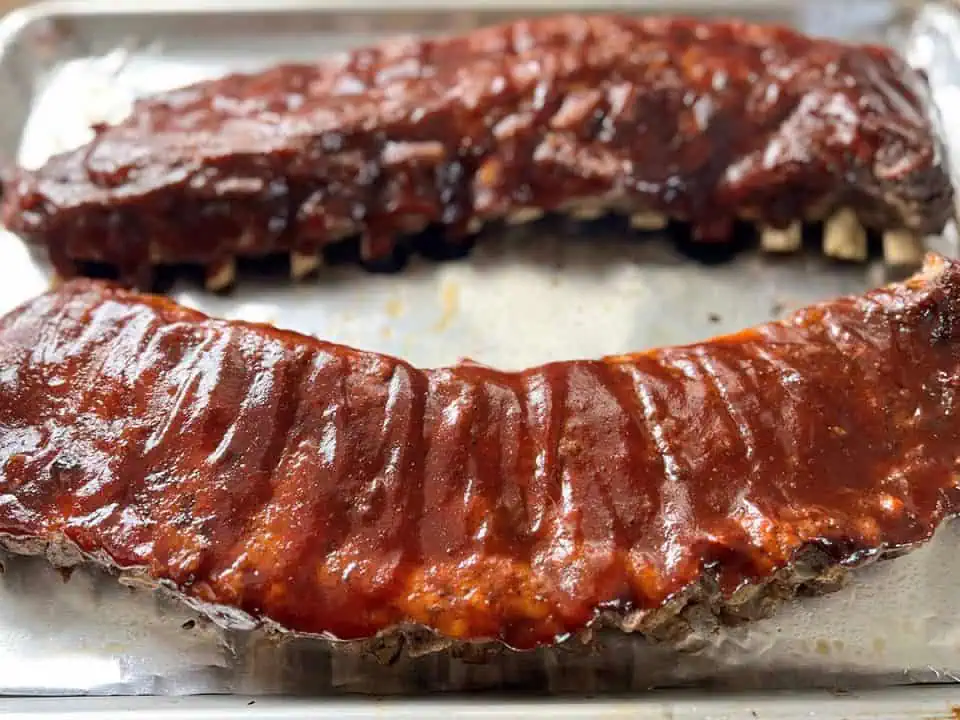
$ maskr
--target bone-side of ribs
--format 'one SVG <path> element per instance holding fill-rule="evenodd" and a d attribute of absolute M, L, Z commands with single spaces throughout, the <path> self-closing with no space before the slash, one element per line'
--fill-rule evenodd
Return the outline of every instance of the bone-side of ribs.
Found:
<path fill-rule="evenodd" d="M 298 632 L 347 639 L 369 638 L 395 627 L 420 626 L 452 640 L 492 640 L 523 648 L 549 643 L 607 620 L 653 635 L 665 616 L 698 606 L 725 620 L 744 614 L 764 587 L 784 597 L 810 579 L 924 542 L 959 506 L 960 264 L 931 255 L 922 273 L 907 282 L 804 309 L 787 319 L 700 344 L 507 372 L 471 364 L 423 371 L 397 359 L 323 342 L 267 326 L 215 320 L 161 298 L 78 279 L 17 309 L 0 321 L 0 533 L 9 547 L 25 551 L 70 547 L 99 563 L 139 573 L 192 599 Z"/>
<path fill-rule="evenodd" d="M 941 231 L 951 211 L 951 190 L 923 79 L 891 50 L 809 38 L 788 29 L 733 21 L 707 22 L 685 19 L 567 16 L 518 22 L 445 39 L 396 41 L 311 65 L 286 65 L 252 75 L 235 75 L 142 100 L 121 125 L 97 127 L 92 143 L 53 158 L 37 171 L 18 170 L 6 184 L 2 218 L 10 228 L 46 246 L 57 269 L 66 278 L 82 272 L 77 262 L 108 263 L 127 281 L 144 282 L 156 264 L 200 264 L 214 288 L 232 282 L 235 257 L 289 253 L 294 276 L 316 269 L 330 245 L 359 236 L 361 256 L 372 263 L 392 255 L 407 236 L 435 223 L 452 247 L 490 220 L 525 221 L 555 210 L 589 218 L 611 209 L 628 213 L 635 228 L 662 228 L 669 218 L 688 223 L 699 240 L 724 241 L 738 219 L 759 225 L 764 248 L 789 251 L 800 246 L 802 222 L 822 222 L 825 252 L 852 260 L 867 256 L 867 228 L 882 232 L 888 259 L 920 262 L 920 236 Z"/>

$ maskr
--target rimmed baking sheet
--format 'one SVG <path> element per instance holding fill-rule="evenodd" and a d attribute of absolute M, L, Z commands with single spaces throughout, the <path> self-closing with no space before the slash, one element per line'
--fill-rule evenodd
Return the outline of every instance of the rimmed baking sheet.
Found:
<path fill-rule="evenodd" d="M 104 575 L 78 570 L 68 580 L 41 561 L 7 558 L 0 582 L 0 693 L 11 695 L 247 693 L 256 695 L 484 689 L 582 694 L 692 684 L 726 688 L 871 687 L 955 680 L 960 671 L 960 523 L 944 527 L 933 542 L 910 556 L 862 571 L 853 585 L 837 595 L 794 602 L 774 618 L 715 636 L 697 653 L 679 653 L 618 635 L 607 638 L 601 656 L 555 651 L 479 664 L 439 654 L 384 668 L 307 641 L 279 642 L 260 633 L 224 633 L 185 609 L 142 591 L 131 592 Z M 486 237 L 465 261 L 438 264 L 416 259 L 402 274 L 374 275 L 357 268 L 331 268 L 310 284 L 294 285 L 276 277 L 244 276 L 235 294 L 212 296 L 185 280 L 171 290 L 176 299 L 217 315 L 267 321 L 359 347 L 396 354 L 425 366 L 452 363 L 464 357 L 509 369 L 550 360 L 624 352 L 656 344 L 685 342 L 770 319 L 802 304 L 875 285 L 886 277 L 882 261 L 847 266 L 825 260 L 814 246 L 792 257 L 764 257 L 749 249 L 716 265 L 688 255 L 667 238 L 639 238 L 615 223 L 584 228 L 559 219 Z M 87 137 L 90 122 L 121 117 L 133 96 L 233 70 L 254 68 L 283 59 L 308 59 L 394 34 L 459 29 L 561 7 L 598 9 L 597 3 L 454 3 L 292 2 L 199 2 L 142 3 L 119 12 L 111 2 L 52 3 L 27 10 L 0 23 L 0 159 L 34 163 Z M 950 7 L 930 4 L 919 10 L 891 2 L 754 2 L 672 4 L 672 9 L 788 22 L 810 31 L 894 42 L 929 71 L 947 128 L 959 126 L 955 87 L 960 23 Z M 0 241 L 0 312 L 48 286 L 50 270 L 10 235 Z M 656 9 L 656 4 L 610 3 L 601 9 Z M 932 242 L 933 246 L 955 256 L 953 234 Z M 645 704 L 617 706 L 644 718 Z M 599 706 L 575 706 L 593 718 Z M 673 716 L 694 717 L 678 706 Z M 550 713 L 574 711 L 562 704 Z"/>

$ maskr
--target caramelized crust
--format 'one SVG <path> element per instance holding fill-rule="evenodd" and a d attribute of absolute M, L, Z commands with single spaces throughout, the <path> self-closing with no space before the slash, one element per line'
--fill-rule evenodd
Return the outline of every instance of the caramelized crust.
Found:
<path fill-rule="evenodd" d="M 189 598 L 242 611 L 293 631 L 353 640 L 412 623 L 456 640 L 499 640 L 522 649 L 552 642 L 591 625 L 603 612 L 650 614 L 709 576 L 723 597 L 768 580 L 813 547 L 830 565 L 850 565 L 924 541 L 957 506 L 958 416 L 960 264 L 930 256 L 923 274 L 906 283 L 804 309 L 786 320 L 699 344 L 590 361 L 560 362 L 513 373 L 472 365 L 421 371 L 400 360 L 327 343 L 267 326 L 214 320 L 166 300 L 80 279 L 31 302 L 0 320 L 0 532 L 9 540 L 71 543 L 90 557 L 173 586 Z"/>
<path fill-rule="evenodd" d="M 76 275 L 75 261 L 109 262 L 125 280 L 143 281 L 156 263 L 199 263 L 218 273 L 232 258 L 290 251 L 312 268 L 320 250 L 348 236 L 360 236 L 362 258 L 376 262 L 394 254 L 399 236 L 434 223 L 443 226 L 449 244 L 456 245 L 467 231 L 496 218 L 528 219 L 543 211 L 608 208 L 634 213 L 637 227 L 657 226 L 667 217 L 691 223 L 701 240 L 725 240 L 737 218 L 791 232 L 776 243 L 791 245 L 796 221 L 819 221 L 846 209 L 866 228 L 922 235 L 941 231 L 951 211 L 951 187 L 930 119 L 925 80 L 888 49 L 811 39 L 785 28 L 686 19 L 568 16 L 519 22 L 438 40 L 406 40 L 361 50 L 314 65 L 285 65 L 253 75 L 236 75 L 143 100 L 121 126 L 97 128 L 93 143 L 55 158 L 36 172 L 21 171 L 7 183 L 1 215 L 10 228 L 46 245 L 61 275 Z"/>

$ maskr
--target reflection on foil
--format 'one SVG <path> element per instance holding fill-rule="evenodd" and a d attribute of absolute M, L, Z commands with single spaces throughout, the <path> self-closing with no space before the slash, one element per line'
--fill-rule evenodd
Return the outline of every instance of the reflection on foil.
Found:
<path fill-rule="evenodd" d="M 196 613 L 144 590 L 133 591 L 102 573 L 78 570 L 66 576 L 40 558 L 4 558 L 4 572 L 0 580 L 0 675 L 3 692 L 10 694 L 114 693 L 201 692 L 223 687 L 223 672 L 230 656 L 219 641 L 219 631 L 205 620 L 199 622 Z"/>
<path fill-rule="evenodd" d="M 946 525 L 931 543 L 902 558 L 863 569 L 839 593 L 789 602 L 773 617 L 702 638 L 698 651 L 682 652 L 618 632 L 596 634 L 591 648 L 576 644 L 529 653 L 494 655 L 484 662 L 443 652 L 412 658 L 402 655 L 387 666 L 370 654 L 316 640 L 252 632 L 224 631 L 177 603 L 143 589 L 131 590 L 101 571 L 76 570 L 68 581 L 42 559 L 5 557 L 0 586 L 0 683 L 7 694 L 136 693 L 140 694 L 235 693 L 251 694 L 394 693 L 472 689 L 511 691 L 535 689 L 555 693 L 614 692 L 694 684 L 712 688 L 761 689 L 809 687 L 850 688 L 951 680 L 960 672 L 960 598 L 954 578 L 960 577 L 960 521 Z"/>
<path fill-rule="evenodd" d="M 905 54 L 910 62 L 926 71 L 944 130 L 948 135 L 960 127 L 960 18 L 954 5 L 946 2 L 933 2 L 924 4 L 910 30 L 905 46 Z M 952 142 L 948 144 L 949 159 L 955 186 L 960 187 L 960 143 Z"/>

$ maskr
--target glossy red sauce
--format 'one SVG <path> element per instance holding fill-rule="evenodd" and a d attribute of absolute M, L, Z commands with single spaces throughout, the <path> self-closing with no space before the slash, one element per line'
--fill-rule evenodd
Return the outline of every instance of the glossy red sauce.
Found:
<path fill-rule="evenodd" d="M 956 511 L 960 422 L 956 407 L 960 370 L 960 265 L 932 257 L 923 276 L 899 285 L 809 308 L 785 320 L 700 344 L 582 362 L 560 362 L 513 373 L 472 365 L 432 370 L 265 326 L 214 320 L 161 299 L 79 280 L 31 302 L 0 321 L 0 532 L 19 537 L 67 537 L 88 553 L 104 553 L 120 567 L 142 567 L 193 597 L 242 609 L 295 631 L 361 639 L 401 623 L 417 623 L 456 639 L 500 639 L 520 649 L 551 642 L 588 626 L 600 610 L 656 609 L 711 570 L 725 593 L 768 578 L 806 544 L 820 545 L 833 562 L 855 564 L 877 552 L 925 541 L 944 517 Z"/>
<path fill-rule="evenodd" d="M 566 16 L 518 22 L 442 39 L 397 41 L 310 65 L 284 65 L 252 75 L 235 75 L 142 100 L 125 124 L 99 128 L 92 144 L 56 157 L 36 172 L 20 172 L 6 187 L 2 216 L 8 227 L 48 246 L 61 275 L 74 276 L 76 260 L 108 262 L 133 281 L 158 262 L 215 265 L 230 258 L 291 251 L 313 253 L 348 236 L 359 236 L 365 260 L 389 257 L 413 221 L 440 224 L 452 244 L 460 243 L 471 219 L 490 221 L 522 208 L 562 211 L 576 201 L 603 199 L 627 211 L 651 211 L 690 223 L 700 240 L 726 241 L 737 219 L 783 227 L 796 220 L 817 220 L 849 206 L 870 229 L 906 228 L 922 234 L 941 231 L 953 208 L 949 177 L 930 118 L 926 82 L 890 49 L 808 38 L 790 29 L 729 21 L 603 16 Z"/>

